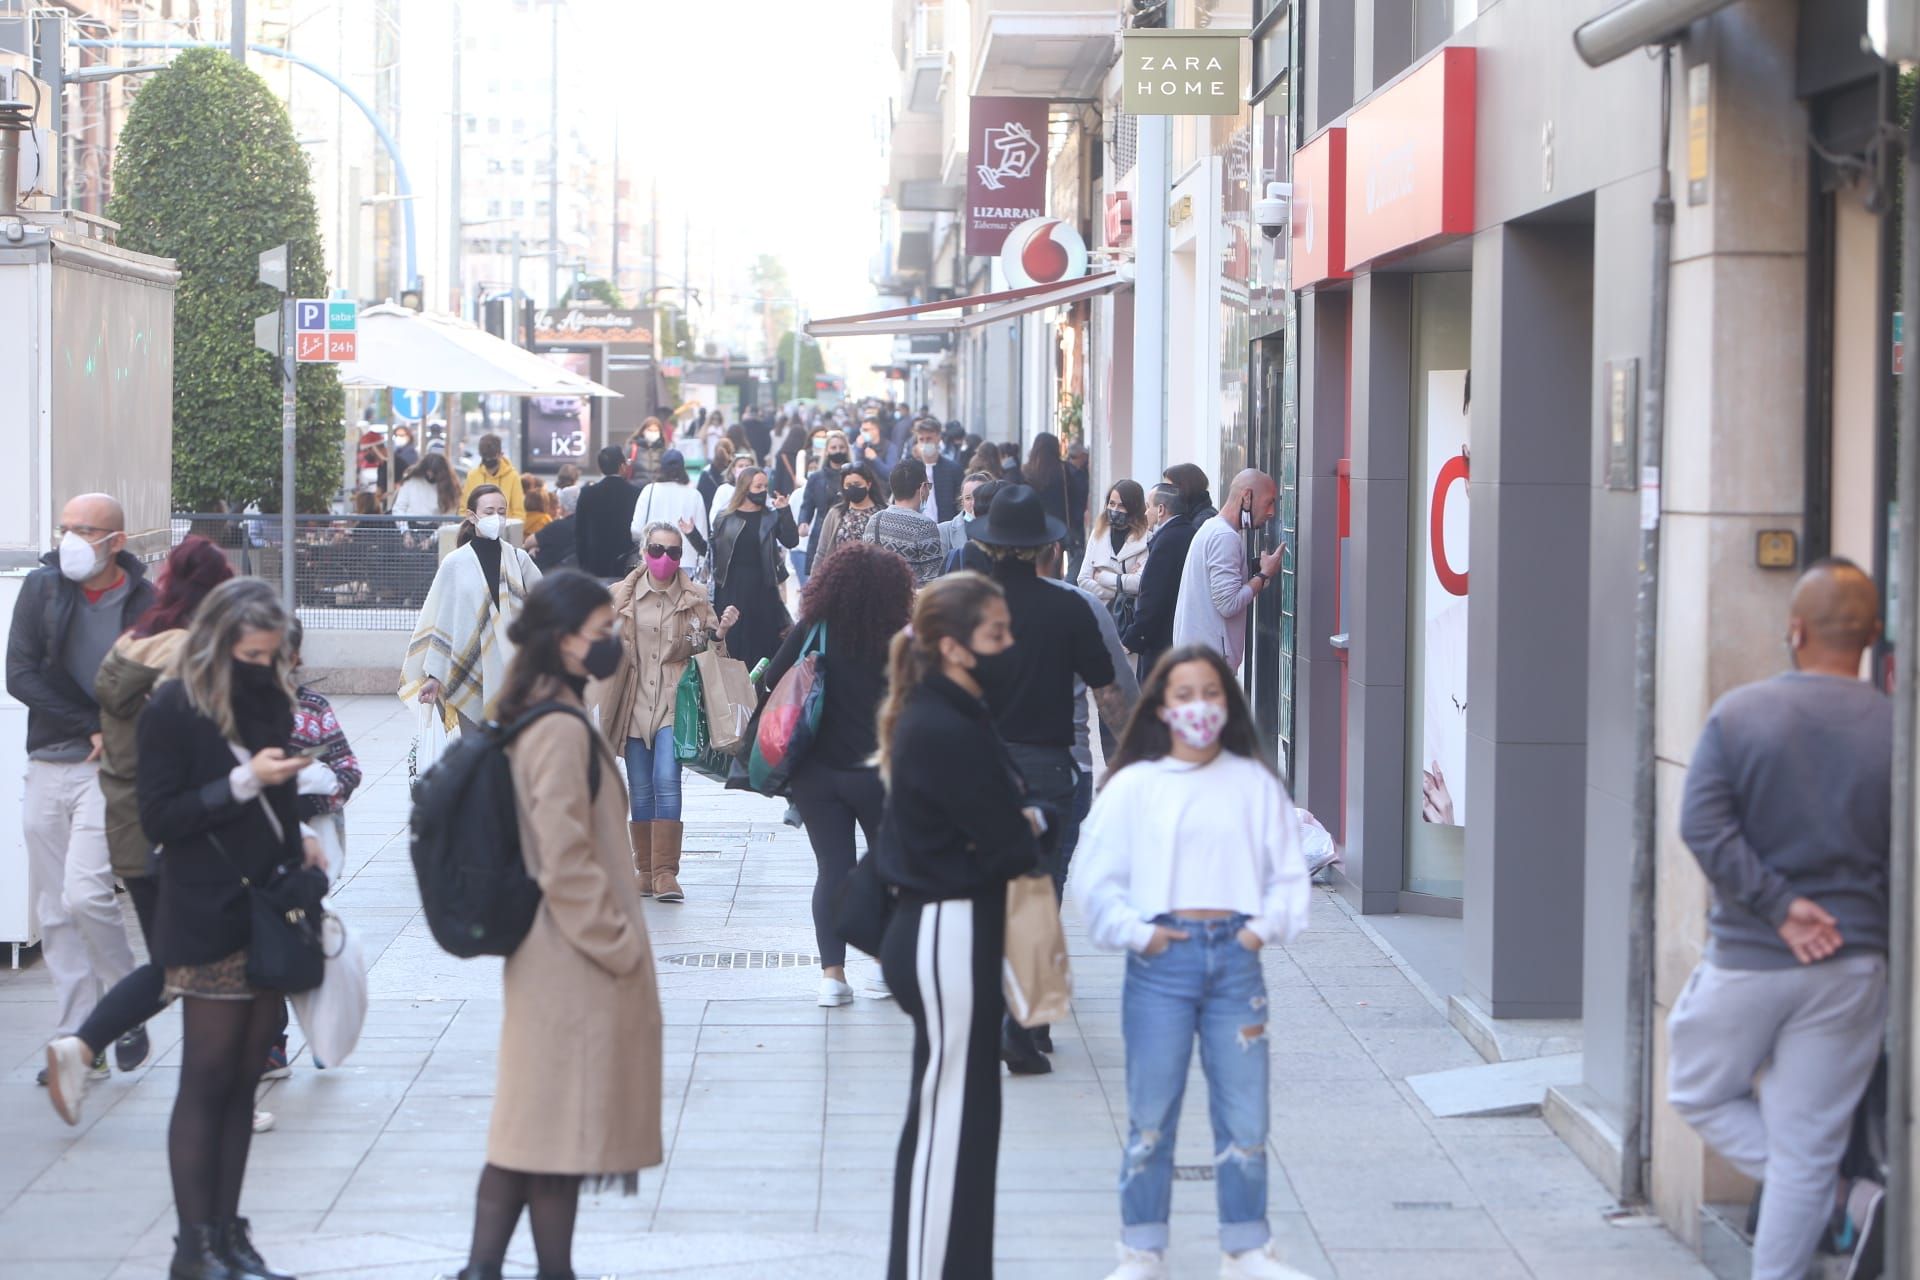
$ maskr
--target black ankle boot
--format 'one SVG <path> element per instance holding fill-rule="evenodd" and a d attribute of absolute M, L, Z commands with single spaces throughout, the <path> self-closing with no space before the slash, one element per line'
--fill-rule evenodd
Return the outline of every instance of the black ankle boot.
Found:
<path fill-rule="evenodd" d="M 463 1268 L 454 1280 L 502 1280 L 502 1269 L 501 1265 L 488 1264 L 484 1265 L 473 1265 Z"/>
<path fill-rule="evenodd" d="M 250 1241 L 249 1222 L 243 1218 L 234 1218 L 221 1225 L 219 1236 L 221 1255 L 228 1265 L 232 1280 L 297 1280 L 292 1275 L 271 1270 Z"/>
<path fill-rule="evenodd" d="M 183 1228 L 176 1240 L 176 1250 L 169 1271 L 169 1280 L 240 1280 L 225 1259 L 220 1248 L 220 1233 L 213 1225 L 194 1225 Z"/>

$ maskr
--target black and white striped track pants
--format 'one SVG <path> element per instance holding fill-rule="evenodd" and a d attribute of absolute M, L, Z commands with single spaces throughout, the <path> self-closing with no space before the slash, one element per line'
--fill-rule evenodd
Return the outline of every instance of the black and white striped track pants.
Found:
<path fill-rule="evenodd" d="M 888 1280 L 990 1280 L 992 1273 L 994 1200 L 1001 1110 L 999 1037 L 1004 1005 L 1000 981 L 1004 954 L 1005 894 L 999 890 L 978 898 L 901 905 L 892 918 L 882 948 L 883 973 L 895 997 L 916 1026 L 912 1084 L 896 1167 Z"/>

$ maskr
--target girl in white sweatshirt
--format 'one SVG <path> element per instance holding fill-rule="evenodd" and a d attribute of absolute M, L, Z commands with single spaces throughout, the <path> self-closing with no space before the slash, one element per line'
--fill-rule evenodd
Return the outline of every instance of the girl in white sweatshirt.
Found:
<path fill-rule="evenodd" d="M 1194 1041 L 1198 1035 L 1212 1113 L 1223 1280 L 1305 1280 L 1280 1260 L 1267 1222 L 1268 1006 L 1259 950 L 1287 941 L 1307 927 L 1310 887 L 1294 805 L 1260 750 L 1248 705 L 1223 657 L 1197 644 L 1172 650 L 1157 662 L 1115 755 L 1110 774 L 1083 827 L 1072 888 L 1096 945 L 1128 952 L 1123 1008 L 1130 1132 L 1122 1171 L 1120 1264 L 1108 1280 L 1166 1280 L 1176 1130 Z"/>

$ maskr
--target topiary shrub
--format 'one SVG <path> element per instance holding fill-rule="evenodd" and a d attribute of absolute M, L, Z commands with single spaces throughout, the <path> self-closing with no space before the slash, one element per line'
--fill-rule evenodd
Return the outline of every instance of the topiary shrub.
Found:
<path fill-rule="evenodd" d="M 175 301 L 173 424 L 173 502 L 176 510 L 209 511 L 222 501 L 280 510 L 282 396 L 272 357 L 253 347 L 253 321 L 278 306 L 279 294 L 257 282 L 258 254 L 285 242 L 289 247 L 289 280 L 296 297 L 326 294 L 324 259 L 308 164 L 285 110 L 260 78 L 219 49 L 194 49 L 141 84 L 118 144 L 108 216 L 121 224 L 120 245 L 175 260 L 182 275 Z M 324 512 L 341 475 L 343 398 L 335 367 L 309 364 L 297 373 L 296 494 L 299 511 Z"/>

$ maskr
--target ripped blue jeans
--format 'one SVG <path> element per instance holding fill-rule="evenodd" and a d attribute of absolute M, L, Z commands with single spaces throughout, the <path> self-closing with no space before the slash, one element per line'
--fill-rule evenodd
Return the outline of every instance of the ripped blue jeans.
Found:
<path fill-rule="evenodd" d="M 1122 1244 L 1137 1250 L 1164 1250 L 1168 1247 L 1177 1129 L 1196 1034 L 1208 1091 L 1221 1248 L 1231 1254 L 1262 1247 L 1271 1236 L 1267 1218 L 1268 1056 L 1268 1000 L 1259 956 L 1236 939 L 1247 917 L 1194 921 L 1163 915 L 1154 921 L 1190 933 L 1158 956 L 1128 955 L 1123 997 L 1129 1136 L 1121 1174 Z"/>

